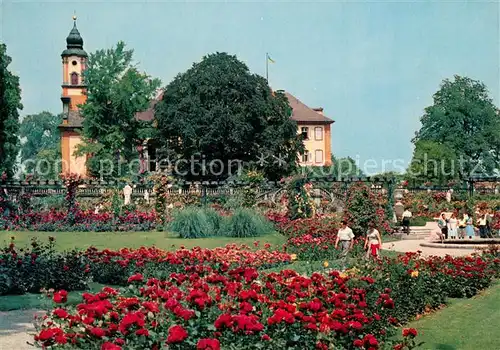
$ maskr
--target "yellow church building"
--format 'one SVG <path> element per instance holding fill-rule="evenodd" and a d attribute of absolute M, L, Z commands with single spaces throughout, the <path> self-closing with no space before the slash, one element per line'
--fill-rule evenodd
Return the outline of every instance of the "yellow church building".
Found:
<path fill-rule="evenodd" d="M 83 40 L 76 26 L 76 17 L 74 17 L 74 24 L 66 40 L 66 48 L 62 53 L 62 92 L 61 99 L 63 107 L 63 121 L 59 127 L 61 136 L 62 173 L 75 173 L 86 177 L 86 157 L 76 157 L 75 152 L 77 147 L 82 141 L 80 134 L 82 127 L 83 118 L 78 107 L 86 102 L 86 86 L 83 77 L 83 73 L 86 67 L 88 56 L 83 47 Z M 302 135 L 306 151 L 299 155 L 299 163 L 303 166 L 320 166 L 331 165 L 331 125 L 335 122 L 323 114 L 323 108 L 311 108 L 289 93 L 285 92 L 292 110 L 291 118 L 297 122 L 298 128 L 298 134 Z M 154 106 L 162 96 L 161 94 L 156 100 L 152 101 L 150 109 L 136 114 L 136 118 L 145 121 L 154 121 Z M 148 159 L 145 170 L 152 171 L 157 169 L 154 149 L 143 149 Z"/>
<path fill-rule="evenodd" d="M 81 137 L 79 132 L 82 127 L 82 123 L 83 119 L 80 113 L 79 106 L 86 102 L 86 86 L 82 76 L 85 69 L 88 56 L 83 47 L 83 40 L 76 26 L 76 17 L 74 17 L 74 24 L 72 29 L 66 39 L 66 49 L 61 53 L 63 70 L 62 79 L 62 92 L 61 99 L 63 107 L 63 120 L 61 125 L 59 126 L 61 137 L 62 173 L 74 173 L 86 176 L 86 157 L 76 157 L 74 153 L 81 142 Z"/>

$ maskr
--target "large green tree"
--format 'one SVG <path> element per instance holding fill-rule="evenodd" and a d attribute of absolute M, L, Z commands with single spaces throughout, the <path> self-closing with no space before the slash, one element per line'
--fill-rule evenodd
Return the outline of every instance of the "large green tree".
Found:
<path fill-rule="evenodd" d="M 250 167 L 263 171 L 268 179 L 278 179 L 297 170 L 298 152 L 303 150 L 303 145 L 297 134 L 297 124 L 290 119 L 291 109 L 285 95 L 281 91 L 273 92 L 263 77 L 251 73 L 246 65 L 235 57 L 226 53 L 214 53 L 206 56 L 184 73 L 178 75 L 166 88 L 161 101 L 156 105 L 155 116 L 157 123 L 157 138 L 160 144 L 163 158 L 176 162 L 173 169 L 176 174 L 191 179 L 223 179 L 235 173 L 238 168 Z"/>
<path fill-rule="evenodd" d="M 483 174 L 491 174 L 500 167 L 499 157 L 494 151 L 500 149 L 500 118 L 485 85 L 479 81 L 456 75 L 453 80 L 447 79 L 443 81 L 439 90 L 433 96 L 434 104 L 425 109 L 425 113 L 421 118 L 422 128 L 417 132 L 413 141 L 416 145 L 420 141 L 431 141 L 453 150 L 460 164 L 458 168 L 460 178 L 465 179 L 472 175 Z"/>
<path fill-rule="evenodd" d="M 435 185 L 445 185 L 451 181 L 459 178 L 460 165 L 455 152 L 448 144 L 425 140 L 419 140 L 415 145 L 413 156 L 405 177 L 413 185 L 421 185 L 424 183 L 429 182 Z"/>
<path fill-rule="evenodd" d="M 364 177 L 365 175 L 363 171 L 358 166 L 353 158 L 349 157 L 343 157 L 337 158 L 332 154 L 332 166 L 334 169 L 334 175 L 339 178 L 348 177 Z"/>
<path fill-rule="evenodd" d="M 138 157 L 136 147 L 147 135 L 150 125 L 145 122 L 136 119 L 136 112 L 147 110 L 160 85 L 160 81 L 140 71 L 133 63 L 133 50 L 127 50 L 124 42 L 118 42 L 116 46 L 107 50 L 99 50 L 94 53 L 90 54 L 84 76 L 87 87 L 87 101 L 81 108 L 81 112 L 84 118 L 82 134 L 84 141 L 83 145 L 79 147 L 78 154 L 91 154 L 86 165 L 93 176 L 109 177 L 128 176 L 128 166 Z"/>
<path fill-rule="evenodd" d="M 311 167 L 310 176 L 315 177 L 332 177 L 337 179 L 357 177 L 363 177 L 365 176 L 364 172 L 360 169 L 353 158 L 349 157 L 342 157 L 338 158 L 332 154 L 331 159 L 331 165 L 327 166 L 319 167 Z"/>
<path fill-rule="evenodd" d="M 11 62 L 11 58 L 6 54 L 6 45 L 0 42 L 0 174 L 4 173 L 8 176 L 14 175 L 17 155 L 19 151 L 19 140 L 18 136 L 19 122 L 19 110 L 22 109 L 21 98 L 21 90 L 19 86 L 19 78 L 10 72 L 8 67 Z"/>
<path fill-rule="evenodd" d="M 47 178 L 56 178 L 59 173 L 61 153 L 60 138 L 60 133 L 58 127 L 62 121 L 62 117 L 43 110 L 43 112 L 24 117 L 20 125 L 19 134 L 21 141 L 21 161 L 24 167 L 24 171 L 28 173 L 32 173 L 36 171 L 37 175 L 42 175 Z"/>

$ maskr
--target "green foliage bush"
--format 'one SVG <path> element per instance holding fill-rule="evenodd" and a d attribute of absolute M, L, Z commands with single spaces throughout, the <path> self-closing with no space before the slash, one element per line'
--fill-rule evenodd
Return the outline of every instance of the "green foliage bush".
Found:
<path fill-rule="evenodd" d="M 427 225 L 425 223 L 434 221 L 434 219 L 427 217 L 423 216 L 419 216 L 417 217 L 413 217 L 410 221 L 410 225 L 413 226 L 417 226 L 422 227 Z"/>
<path fill-rule="evenodd" d="M 50 210 L 50 209 L 61 210 L 66 209 L 66 205 L 65 200 L 63 195 L 52 195 L 45 197 L 32 197 L 32 203 L 33 209 L 37 211 Z"/>
<path fill-rule="evenodd" d="M 351 185 L 348 190 L 347 195 L 347 202 L 345 215 L 350 227 L 353 231 L 355 235 L 360 236 L 364 235 L 366 232 L 370 223 L 377 223 L 378 219 L 377 212 L 377 207 L 374 195 L 368 186 L 360 182 Z"/>
<path fill-rule="evenodd" d="M 236 191 L 235 192 L 235 193 L 227 198 L 227 200 L 223 203 L 222 207 L 227 210 L 234 210 L 243 207 L 245 202 L 245 197 L 243 193 Z"/>
<path fill-rule="evenodd" d="M 200 238 L 218 235 L 232 237 L 255 237 L 273 231 L 273 226 L 264 216 L 255 210 L 247 208 L 236 209 L 232 215 L 228 216 L 223 216 L 218 212 L 211 208 L 188 207 L 173 212 L 172 220 L 168 226 L 169 230 L 177 234 L 182 238 Z"/>
<path fill-rule="evenodd" d="M 212 232 L 211 234 L 216 234 L 219 232 L 221 225 L 222 221 L 222 217 L 221 216 L 217 211 L 212 208 L 209 208 L 205 209 L 201 209 L 204 213 L 208 221 L 210 226 L 211 226 Z"/>
<path fill-rule="evenodd" d="M 186 207 L 186 208 L 176 211 L 172 215 L 172 220 L 169 225 L 169 229 L 173 232 L 177 234 L 182 238 L 200 238 L 210 236 L 215 234 L 213 223 L 213 215 L 207 215 L 207 210 L 194 207 Z"/>
<path fill-rule="evenodd" d="M 272 224 L 263 216 L 255 210 L 244 208 L 242 209 L 237 209 L 231 216 L 224 218 L 219 233 L 225 236 L 242 238 L 247 237 L 255 237 L 269 232 L 273 230 Z"/>
<path fill-rule="evenodd" d="M 309 181 L 307 177 L 300 175 L 290 179 L 286 186 L 286 193 L 288 205 L 288 215 L 291 220 L 310 218 L 314 216 L 314 205 L 308 190 L 310 187 Z"/>
<path fill-rule="evenodd" d="M 0 295 L 12 294 L 39 293 L 42 288 L 48 288 L 72 290 L 78 290 L 85 289 L 89 280 L 87 265 L 88 261 L 82 253 L 75 250 L 66 252 L 57 252 L 54 247 L 53 241 L 51 239 L 48 244 L 42 244 L 33 238 L 30 248 L 16 249 L 13 239 L 10 244 L 0 249 Z"/>

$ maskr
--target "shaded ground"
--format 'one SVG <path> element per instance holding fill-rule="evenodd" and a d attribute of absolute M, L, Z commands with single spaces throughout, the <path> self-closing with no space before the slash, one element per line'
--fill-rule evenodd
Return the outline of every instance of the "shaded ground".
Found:
<path fill-rule="evenodd" d="M 0 350 L 17 350 L 34 349 L 26 342 L 32 342 L 32 337 L 29 333 L 34 332 L 33 322 L 34 316 L 37 312 L 36 310 L 18 310 L 20 311 L 0 312 Z"/>

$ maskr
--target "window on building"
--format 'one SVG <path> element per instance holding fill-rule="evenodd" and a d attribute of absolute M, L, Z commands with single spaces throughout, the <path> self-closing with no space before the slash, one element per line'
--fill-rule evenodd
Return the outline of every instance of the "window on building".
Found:
<path fill-rule="evenodd" d="M 309 139 L 308 134 L 308 129 L 310 128 L 306 127 L 302 127 L 301 130 L 301 134 L 304 140 L 308 140 Z"/>
<path fill-rule="evenodd" d="M 315 140 L 323 140 L 323 128 L 321 127 L 315 127 L 314 132 L 315 130 Z"/>
<path fill-rule="evenodd" d="M 306 151 L 306 152 L 302 154 L 301 159 L 302 159 L 302 163 L 306 163 L 309 162 L 309 152 Z"/>
<path fill-rule="evenodd" d="M 315 162 L 318 163 L 323 163 L 323 150 L 316 150 L 315 153 Z"/>
<path fill-rule="evenodd" d="M 72 73 L 71 74 L 71 85 L 78 85 L 78 73 L 74 72 Z"/>

